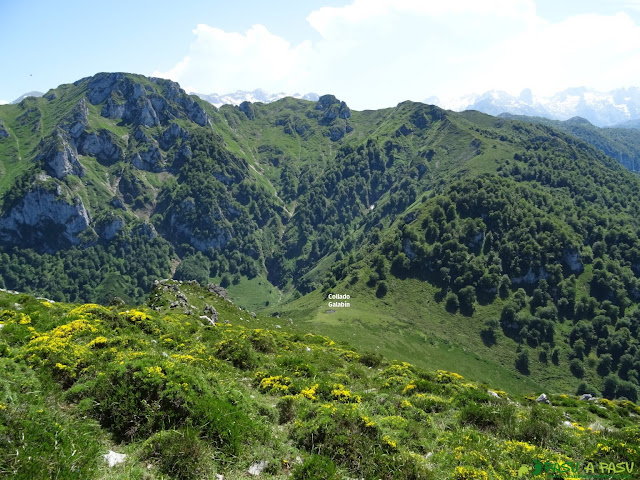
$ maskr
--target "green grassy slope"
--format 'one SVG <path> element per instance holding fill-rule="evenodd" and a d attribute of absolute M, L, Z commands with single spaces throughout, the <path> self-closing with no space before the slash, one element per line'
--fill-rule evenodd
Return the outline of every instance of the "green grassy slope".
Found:
<path fill-rule="evenodd" d="M 578 462 L 576 473 L 584 473 L 590 461 L 599 469 L 601 463 L 640 462 L 639 408 L 634 403 L 604 400 L 588 401 L 565 395 L 549 395 L 550 404 L 536 402 L 537 390 L 526 396 L 508 394 L 481 383 L 471 382 L 454 372 L 421 368 L 407 362 L 393 361 L 307 331 L 305 326 L 248 314 L 221 297 L 193 284 L 162 281 L 152 293 L 148 307 L 109 307 L 52 303 L 25 295 L 0 293 L 0 361 L 4 372 L 0 382 L 0 474 L 17 479 L 181 479 L 210 478 L 219 473 L 232 480 L 245 478 L 252 465 L 263 464 L 262 478 L 326 479 L 341 478 L 428 479 L 514 478 L 522 468 L 531 471 L 539 463 L 552 463 L 557 470 Z M 109 468 L 101 458 L 110 450 L 128 455 L 122 464 Z M 201 314 L 211 315 L 214 307 L 218 322 L 213 326 Z"/>

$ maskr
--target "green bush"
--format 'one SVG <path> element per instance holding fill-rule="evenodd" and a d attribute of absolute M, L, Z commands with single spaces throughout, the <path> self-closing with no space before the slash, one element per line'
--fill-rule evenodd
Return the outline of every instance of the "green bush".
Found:
<path fill-rule="evenodd" d="M 166 430 L 158 432 L 147 439 L 144 444 L 142 458 L 155 463 L 161 472 L 177 480 L 189 480 L 199 478 L 209 478 L 213 476 L 212 461 L 215 453 L 201 439 L 197 430 L 190 428 L 179 430 Z"/>
<path fill-rule="evenodd" d="M 254 368 L 259 364 L 257 354 L 248 341 L 238 338 L 234 339 L 228 339 L 219 343 L 217 348 L 216 355 L 219 358 L 228 361 L 233 364 L 234 367 L 246 370 Z"/>
<path fill-rule="evenodd" d="M 516 421 L 516 408 L 512 405 L 502 405 L 491 403 L 477 403 L 471 402 L 464 406 L 460 410 L 460 422 L 464 425 L 470 425 L 482 429 L 505 431 L 511 431 Z"/>
<path fill-rule="evenodd" d="M 306 459 L 303 464 L 299 465 L 292 471 L 292 480 L 326 480 L 334 478 L 336 471 L 336 466 L 332 460 L 322 455 L 312 455 Z"/>
<path fill-rule="evenodd" d="M 514 435 L 517 440 L 524 441 L 546 448 L 552 448 L 561 445 L 566 439 L 568 434 L 566 429 L 560 428 L 561 421 L 563 420 L 561 413 L 548 406 L 536 404 L 532 408 L 529 415 L 517 425 L 514 431 Z"/>

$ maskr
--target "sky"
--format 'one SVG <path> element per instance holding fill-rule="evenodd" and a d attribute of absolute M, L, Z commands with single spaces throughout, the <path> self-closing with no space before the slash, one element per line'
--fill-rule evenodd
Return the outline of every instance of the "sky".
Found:
<path fill-rule="evenodd" d="M 449 99 L 494 89 L 516 94 L 529 87 L 535 95 L 549 95 L 570 87 L 584 86 L 602 91 L 640 85 L 640 0 L 340 0 L 328 1 L 304 0 L 241 1 L 195 0 L 113 0 L 95 3 L 84 0 L 0 0 L 0 40 L 3 68 L 0 77 L 0 103 L 10 101 L 31 90 L 43 91 L 104 71 L 122 71 L 174 79 L 188 92 L 223 93 L 261 88 L 271 92 L 333 94 L 357 110 L 391 107 L 404 100 Z"/>

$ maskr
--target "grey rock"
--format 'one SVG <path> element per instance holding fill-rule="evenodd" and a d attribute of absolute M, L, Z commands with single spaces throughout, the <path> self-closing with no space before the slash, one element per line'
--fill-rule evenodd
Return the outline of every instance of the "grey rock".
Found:
<path fill-rule="evenodd" d="M 112 133 L 107 130 L 101 130 L 97 133 L 91 133 L 83 136 L 82 141 L 77 150 L 82 154 L 95 157 L 101 163 L 109 165 L 114 163 L 124 158 L 124 151 L 117 143 L 117 137 Z"/>
<path fill-rule="evenodd" d="M 155 140 L 149 136 L 147 134 L 142 128 L 137 128 L 134 134 L 134 138 L 138 143 L 138 149 L 131 159 L 131 163 L 137 168 L 143 170 L 157 172 L 162 171 L 165 161 L 164 157 Z"/>
<path fill-rule="evenodd" d="M 496 392 L 489 390 L 487 392 L 490 396 L 494 398 L 499 399 L 501 398 Z"/>
<path fill-rule="evenodd" d="M 62 194 L 60 185 L 54 193 L 40 186 L 29 192 L 18 202 L 11 209 L 6 216 L 0 218 L 0 241 L 13 245 L 45 247 L 44 237 L 53 224 L 60 229 L 61 236 L 56 240 L 60 243 L 66 242 L 75 245 L 80 244 L 79 234 L 89 227 L 91 221 L 90 216 L 80 198 L 76 198 L 73 205 L 58 197 Z"/>
<path fill-rule="evenodd" d="M 138 227 L 137 226 L 136 232 L 143 236 L 144 236 L 151 239 L 157 237 L 158 234 L 155 228 L 152 224 L 145 222 Z"/>
<path fill-rule="evenodd" d="M 88 126 L 88 121 L 89 111 L 87 102 L 84 96 L 76 105 L 64 123 L 64 127 L 69 133 L 72 139 L 76 140 L 82 135 Z"/>
<path fill-rule="evenodd" d="M 149 98 L 145 98 L 138 101 L 139 112 L 136 118 L 139 124 L 149 127 L 159 125 L 160 121 L 156 112 Z"/>
<path fill-rule="evenodd" d="M 110 468 L 122 463 L 126 460 L 127 454 L 120 454 L 113 451 L 109 450 L 108 454 L 103 455 L 104 460 Z"/>
<path fill-rule="evenodd" d="M 563 258 L 562 256 L 563 263 L 567 265 L 572 272 L 582 272 L 584 269 L 581 259 L 579 251 L 575 249 L 568 249 L 563 252 Z"/>
<path fill-rule="evenodd" d="M 253 476 L 259 476 L 267 466 L 267 461 L 263 460 L 259 462 L 255 462 L 248 468 L 248 473 Z"/>
<path fill-rule="evenodd" d="M 215 324 L 217 323 L 219 318 L 218 313 L 214 306 L 207 304 L 206 304 L 204 308 L 204 314 L 210 318 L 210 322 L 211 324 Z"/>
<path fill-rule="evenodd" d="M 208 291 L 214 293 L 215 293 L 219 296 L 225 299 L 228 299 L 228 292 L 222 287 L 218 285 L 211 283 L 210 282 L 207 286 Z"/>
<path fill-rule="evenodd" d="M 89 102 L 95 105 L 104 102 L 111 94 L 118 83 L 126 79 L 125 73 L 99 73 L 90 80 L 88 84 L 88 98 Z M 82 81 L 78 81 L 76 84 L 80 83 Z"/>
<path fill-rule="evenodd" d="M 4 124 L 2 120 L 0 120 L 0 139 L 4 138 L 8 138 L 10 135 Z"/>
<path fill-rule="evenodd" d="M 125 224 L 124 220 L 118 216 L 114 216 L 111 220 L 103 224 L 98 230 L 98 234 L 106 240 L 111 240 L 122 228 Z"/>
<path fill-rule="evenodd" d="M 122 119 L 125 114 L 126 105 L 113 97 L 110 97 L 104 105 L 101 111 L 101 115 L 106 118 L 115 119 Z"/>
<path fill-rule="evenodd" d="M 85 170 L 78 158 L 78 152 L 67 136 L 66 132 L 59 128 L 52 137 L 42 145 L 41 152 L 36 159 L 43 161 L 45 169 L 49 174 L 56 178 L 61 179 L 70 174 L 73 174 L 81 177 L 85 175 Z"/>
<path fill-rule="evenodd" d="M 580 400 L 587 401 L 592 400 L 594 397 L 590 394 L 586 393 L 582 395 L 581 394 Z"/>
<path fill-rule="evenodd" d="M 536 402 L 540 403 L 544 403 L 549 404 L 551 403 L 548 399 L 547 395 L 544 393 L 542 393 L 536 400 Z"/>
<path fill-rule="evenodd" d="M 181 127 L 176 123 L 172 123 L 167 129 L 163 131 L 159 139 L 158 139 L 160 147 L 164 150 L 167 150 L 173 146 L 177 139 L 181 139 L 185 140 L 189 138 L 189 133 Z"/>
<path fill-rule="evenodd" d="M 116 208 L 121 209 L 126 211 L 127 209 L 122 199 L 118 197 L 115 197 L 108 203 L 112 206 Z"/>

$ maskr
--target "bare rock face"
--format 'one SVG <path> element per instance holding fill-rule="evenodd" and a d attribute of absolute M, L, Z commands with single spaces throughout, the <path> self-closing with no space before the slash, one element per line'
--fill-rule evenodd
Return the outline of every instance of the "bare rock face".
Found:
<path fill-rule="evenodd" d="M 320 115 L 318 122 L 321 125 L 332 127 L 327 134 L 333 142 L 339 140 L 346 134 L 354 130 L 346 121 L 351 115 L 350 109 L 345 102 L 338 100 L 334 95 L 322 95 L 316 104 L 315 109 L 319 111 Z"/>
<path fill-rule="evenodd" d="M 4 124 L 2 120 L 0 120 L 0 139 L 7 138 L 9 137 L 9 133 Z"/>
<path fill-rule="evenodd" d="M 107 118 L 120 119 L 133 124 L 151 127 L 166 123 L 175 118 L 186 118 L 201 126 L 210 125 L 210 119 L 204 110 L 194 99 L 190 97 L 175 83 L 168 80 L 156 78 L 149 79 L 158 87 L 143 83 L 123 73 L 100 73 L 91 78 L 88 83 L 87 97 L 89 102 L 94 105 L 103 104 L 101 115 Z M 162 93 L 157 93 L 156 88 Z"/>
<path fill-rule="evenodd" d="M 85 175 L 85 170 L 78 158 L 78 153 L 75 147 L 68 137 L 67 133 L 59 128 L 56 133 L 43 145 L 42 152 L 36 159 L 43 161 L 45 170 L 52 176 L 56 178 L 61 179 L 70 174 L 73 174 L 81 177 Z"/>
<path fill-rule="evenodd" d="M 122 228 L 125 224 L 124 219 L 117 215 L 113 215 L 112 217 L 101 222 L 94 227 L 97 232 L 100 236 L 106 240 L 111 240 Z"/>
<path fill-rule="evenodd" d="M 110 165 L 124 158 L 124 150 L 118 145 L 116 135 L 106 130 L 100 130 L 99 132 L 86 134 L 82 137 L 78 150 L 81 154 L 95 157 L 101 164 Z"/>
<path fill-rule="evenodd" d="M 76 140 L 85 132 L 88 127 L 88 121 L 89 111 L 86 99 L 83 97 L 74 108 L 70 115 L 65 122 L 64 129 L 68 131 L 72 139 Z"/>
<path fill-rule="evenodd" d="M 81 240 L 78 236 L 89 227 L 91 220 L 88 212 L 80 198 L 76 197 L 73 203 L 69 203 L 62 198 L 62 188 L 59 184 L 54 190 L 48 189 L 41 185 L 29 192 L 9 210 L 6 215 L 0 218 L 0 242 L 11 245 L 30 246 L 40 250 L 54 250 L 59 247 L 79 244 Z"/>
<path fill-rule="evenodd" d="M 218 285 L 211 283 L 207 284 L 207 289 L 211 292 L 215 293 L 221 297 L 225 299 L 228 299 L 228 292 L 222 287 Z"/>
<path fill-rule="evenodd" d="M 160 147 L 165 150 L 168 150 L 175 143 L 177 139 L 187 140 L 190 134 L 176 123 L 172 123 L 166 130 L 165 129 L 158 140 Z"/>
<path fill-rule="evenodd" d="M 165 159 L 163 154 L 158 146 L 156 141 L 152 138 L 139 126 L 134 133 L 134 138 L 137 143 L 137 150 L 131 159 L 132 165 L 139 169 L 148 171 L 157 172 L 163 170 L 165 163 Z"/>

